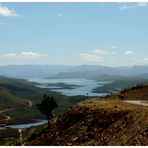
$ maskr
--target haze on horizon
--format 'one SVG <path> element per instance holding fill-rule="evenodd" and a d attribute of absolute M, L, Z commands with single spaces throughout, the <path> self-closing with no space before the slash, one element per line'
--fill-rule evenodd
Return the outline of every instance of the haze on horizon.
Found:
<path fill-rule="evenodd" d="M 84 64 L 93 65 L 104 65 L 113 67 L 118 66 L 148 65 L 148 52 L 147 48 L 148 30 L 147 28 L 148 24 L 148 3 L 104 3 L 100 2 L 98 3 L 0 3 L 0 65 L 22 65 L 26 64 L 37 65 L 54 65 L 58 64 L 63 65 L 80 65 Z"/>

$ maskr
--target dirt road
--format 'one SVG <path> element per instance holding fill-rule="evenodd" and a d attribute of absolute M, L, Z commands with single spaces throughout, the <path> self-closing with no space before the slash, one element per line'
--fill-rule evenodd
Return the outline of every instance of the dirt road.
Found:
<path fill-rule="evenodd" d="M 6 109 L 0 110 L 0 114 L 14 110 L 16 109 L 14 108 L 10 109 Z M 27 106 L 25 107 L 31 108 L 32 106 L 32 101 L 28 100 L 24 100 L 27 102 Z M 11 117 L 10 116 L 2 115 L 6 118 L 1 120 L 0 121 L 0 122 L 5 121 L 7 121 L 11 119 Z"/>
<path fill-rule="evenodd" d="M 2 124 L 3 126 L 3 122 L 6 122 L 10 120 L 12 118 L 10 116 L 4 115 L 3 114 L 4 119 L 1 119 L 0 122 L 2 122 L 1 126 Z M 12 109 L 5 109 L 0 111 L 0 114 L 10 111 L 15 110 L 14 108 Z"/>
<path fill-rule="evenodd" d="M 144 102 L 145 101 L 135 100 L 126 100 L 125 102 L 137 105 L 142 106 L 148 106 L 148 103 Z"/>
<path fill-rule="evenodd" d="M 6 112 L 13 110 L 14 110 L 14 108 L 12 109 L 5 109 L 0 111 L 0 114 Z"/>
<path fill-rule="evenodd" d="M 27 101 L 27 106 L 25 107 L 31 108 L 33 103 L 32 102 L 31 100 L 25 100 L 26 103 Z"/>

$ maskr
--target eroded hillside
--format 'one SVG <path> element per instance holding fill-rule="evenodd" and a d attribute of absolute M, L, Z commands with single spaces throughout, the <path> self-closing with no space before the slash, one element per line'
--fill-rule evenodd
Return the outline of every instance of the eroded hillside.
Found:
<path fill-rule="evenodd" d="M 28 139 L 27 145 L 86 145 L 143 145 L 148 145 L 148 108 L 144 107 L 138 106 L 121 101 L 117 100 L 108 101 L 104 101 L 96 99 L 89 99 L 89 100 L 82 102 L 70 109 L 61 116 L 56 122 L 56 123 L 52 124 L 52 128 L 50 130 L 45 128 L 44 130 L 38 131 L 37 135 L 35 134 L 37 131 Z"/>

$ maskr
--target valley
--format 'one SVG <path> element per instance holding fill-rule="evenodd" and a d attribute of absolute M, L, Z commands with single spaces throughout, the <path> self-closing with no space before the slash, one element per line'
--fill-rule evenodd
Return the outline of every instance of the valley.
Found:
<path fill-rule="evenodd" d="M 148 106 L 147 102 L 148 98 L 144 97 L 148 94 L 147 89 L 148 91 L 148 85 L 138 85 L 138 86 L 131 88 L 123 90 L 119 93 L 109 94 L 103 97 L 93 97 L 79 103 L 67 111 L 60 117 L 55 121 L 57 122 L 52 122 L 52 128 L 48 129 L 46 125 L 26 131 L 24 135 L 28 136 L 26 138 L 25 144 L 30 146 L 35 145 L 70 146 L 78 146 L 76 145 L 83 146 L 128 146 L 132 145 L 139 146 L 147 146 L 148 130 L 147 128 L 148 124 Z M 141 100 L 145 102 L 144 104 L 134 102 L 140 102 L 136 100 Z M 133 96 L 137 96 L 135 101 Z"/>
<path fill-rule="evenodd" d="M 54 97 L 59 107 L 55 111 L 55 119 L 59 120 L 67 114 L 72 108 L 72 113 L 74 107 L 78 112 L 82 110 L 84 116 L 87 109 L 91 117 L 92 111 L 98 112 L 104 110 L 102 116 L 107 111 L 107 116 L 102 119 L 109 118 L 110 115 L 114 114 L 114 106 L 121 113 L 129 111 L 128 106 L 133 110 L 131 111 L 142 109 L 147 110 L 147 95 L 148 97 L 147 90 L 148 90 L 147 83 L 148 80 L 145 73 L 142 79 L 140 74 L 133 77 L 129 76 L 113 75 L 100 75 L 92 77 L 85 77 L 85 74 L 83 79 L 79 77 L 63 78 L 25 78 L 0 77 L 0 136 L 2 140 L 0 142 L 1 145 L 20 145 L 18 136 L 19 134 L 19 129 L 24 129 L 22 133 L 25 140 L 26 145 L 41 145 L 34 139 L 32 139 L 32 134 L 36 134 L 33 131 L 38 129 L 43 130 L 54 133 L 53 131 L 49 131 L 46 128 L 46 121 L 44 116 L 36 109 L 36 104 L 42 100 L 44 94 Z M 69 139 L 72 142 L 63 141 L 55 141 L 51 140 L 51 144 L 49 139 L 49 143 L 43 140 L 43 145 L 57 145 L 57 142 L 61 145 L 90 145 L 103 145 L 102 141 L 90 141 L 89 142 L 90 138 L 86 138 L 88 142 L 81 144 L 82 139 L 78 141 L 79 137 L 75 136 L 72 141 Z M 71 119 L 61 119 L 65 122 L 64 120 L 69 120 L 67 124 L 71 124 Z M 131 144 L 127 142 L 119 143 L 119 145 Z M 25 137 L 24 134 L 28 134 L 26 133 L 29 132 L 30 137 Z M 108 124 L 105 122 L 110 122 L 105 119 L 102 124 Z M 136 112 L 135 116 L 140 115 L 141 113 Z M 15 133 L 13 134 L 8 133 L 12 130 Z M 87 120 L 85 118 L 81 125 L 83 128 L 83 122 Z M 61 139 L 67 139 L 62 135 Z M 61 124 L 58 120 L 56 124 Z M 78 126 L 75 122 L 73 126 Z M 109 140 L 107 144 L 111 144 Z M 76 114 L 77 118 L 80 116 Z M 82 106 L 79 104 L 85 104 Z M 110 107 L 109 111 L 107 107 Z M 119 121 L 120 119 L 114 119 Z M 84 137 L 87 136 L 82 134 Z M 117 141 L 115 142 L 118 146 Z M 27 140 L 31 138 L 32 140 Z"/>
<path fill-rule="evenodd" d="M 30 122 L 36 119 L 43 119 L 43 115 L 36 109 L 36 105 L 42 98 L 44 93 L 45 94 L 55 97 L 59 105 L 59 107 L 56 112 L 58 114 L 63 111 L 65 110 L 72 105 L 74 105 L 72 104 L 86 97 L 84 96 L 81 97 L 81 96 L 74 100 L 67 97 L 56 92 L 50 91 L 49 89 L 45 88 L 40 88 L 35 86 L 36 84 L 37 83 L 30 82 L 23 79 L 18 79 L 2 77 L 0 79 L 0 102 L 1 116 L 10 116 L 11 118 L 7 124 L 18 123 L 23 123 Z"/>
<path fill-rule="evenodd" d="M 148 146 L 148 26 L 148 2 L 143 1 L 123 2 L 118 1 L 112 2 L 108 0 L 104 2 L 99 0 L 85 2 L 71 1 L 38 1 L 23 1 L 6 2 L 2 0 L 0 3 L 0 146 Z"/>
<path fill-rule="evenodd" d="M 124 89 L 117 93 L 111 93 L 104 96 L 86 97 L 78 96 L 74 96 L 66 99 L 66 96 L 62 96 L 62 95 L 55 92 L 50 92 L 48 89 L 48 93 L 54 95 L 56 94 L 55 98 L 60 106 L 56 111 L 57 117 L 51 121 L 53 127 L 50 131 L 46 125 L 46 121 L 37 119 L 44 119 L 43 115 L 38 112 L 35 107 L 35 103 L 40 100 L 33 99 L 37 94 L 38 96 L 45 92 L 47 93 L 47 88 L 39 88 L 34 85 L 39 83 L 28 82 L 26 83 L 33 84 L 32 89 L 34 93 L 30 96 L 34 96 L 32 99 L 29 99 L 28 94 L 25 95 L 19 103 L 20 107 L 10 108 L 4 108 L 4 104 L 0 111 L 2 116 L 1 123 L 2 127 L 0 130 L 0 135 L 1 139 L 0 144 L 11 145 L 20 145 L 19 136 L 19 129 L 25 129 L 22 131 L 23 139 L 23 145 L 89 145 L 136 145 L 138 144 L 143 145 L 147 145 L 146 141 L 147 135 L 147 110 L 148 103 L 147 105 L 148 88 L 148 84 L 142 84 L 129 88 Z M 138 125 L 140 128 L 140 132 L 137 136 L 139 144 L 134 137 L 133 131 Z M 54 134 L 57 129 L 58 133 L 58 140 Z M 8 134 L 10 130 L 14 130 L 12 134 Z M 118 140 L 113 136 L 114 134 L 121 140 Z M 126 138 L 121 135 L 123 130 Z M 22 94 L 22 89 L 19 93 L 21 97 Z M 126 115 L 126 123 L 124 123 L 125 119 L 124 119 Z M 144 138 L 139 139 L 140 135 Z M 74 136 L 70 138 L 69 134 Z M 135 134 L 139 131 L 136 129 Z M 60 97 L 61 101 L 56 97 Z M 38 135 L 36 139 L 36 131 Z M 127 137 L 128 133 L 131 137 Z M 45 135 L 46 139 L 42 139 Z M 97 140 L 99 136 L 101 140 Z M 128 140 L 132 137 L 132 141 Z M 5 78 L 8 84 L 9 81 Z M 9 86 L 9 90 L 7 93 L 11 90 Z M 143 119 L 145 122 L 142 124 Z M 54 128 L 56 123 L 56 129 Z M 82 130 L 78 130 L 79 127 Z M 36 88 L 38 90 L 36 93 Z M 35 96 L 33 94 L 37 93 Z M 108 139 L 103 139 L 106 137 Z M 39 94 L 39 90 L 41 91 Z M 23 95 L 25 94 L 23 91 Z M 59 116 L 58 114 L 62 114 Z M 69 128 L 71 129 L 69 132 Z"/>

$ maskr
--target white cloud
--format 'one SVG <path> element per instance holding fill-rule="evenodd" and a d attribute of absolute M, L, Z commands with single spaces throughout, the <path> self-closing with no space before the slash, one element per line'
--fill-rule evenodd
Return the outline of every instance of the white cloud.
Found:
<path fill-rule="evenodd" d="M 81 58 L 87 61 L 94 62 L 99 62 L 105 58 L 107 56 L 113 54 L 115 54 L 115 52 L 102 50 L 100 49 L 95 49 L 97 50 L 93 50 L 89 52 L 85 53 L 81 53 L 80 56 Z"/>
<path fill-rule="evenodd" d="M 63 17 L 64 15 L 61 13 L 57 13 L 58 18 L 59 17 Z"/>
<path fill-rule="evenodd" d="M 146 2 L 141 2 L 137 3 L 133 3 L 125 4 L 119 7 L 120 10 L 125 10 L 133 8 L 143 7 L 147 7 L 148 5 L 148 3 Z"/>
<path fill-rule="evenodd" d="M 0 56 L 1 57 L 8 57 L 8 58 L 12 57 L 16 57 L 18 55 L 15 53 L 8 53 Z"/>
<path fill-rule="evenodd" d="M 145 58 L 140 61 L 147 64 L 148 62 L 148 58 Z"/>
<path fill-rule="evenodd" d="M 35 58 L 47 56 L 44 54 L 42 54 L 30 51 L 24 51 L 20 53 L 20 56 L 26 58 Z"/>
<path fill-rule="evenodd" d="M 144 7 L 148 6 L 148 2 L 141 2 L 137 3 L 138 4 L 134 6 L 136 7 Z"/>
<path fill-rule="evenodd" d="M 103 55 L 113 54 L 117 53 L 113 51 L 109 51 L 98 49 L 91 51 L 91 52 L 96 54 Z"/>
<path fill-rule="evenodd" d="M 101 57 L 101 56 L 90 53 L 84 53 L 80 54 L 80 57 L 87 61 L 94 62 L 99 62 L 103 59 L 105 58 L 103 57 Z"/>
<path fill-rule="evenodd" d="M 130 55 L 134 54 L 134 52 L 130 50 L 126 51 L 124 54 Z"/>
<path fill-rule="evenodd" d="M 14 11 L 16 10 L 10 9 L 8 7 L 0 5 L 0 16 L 6 16 L 4 17 L 13 16 L 20 16 Z"/>
<path fill-rule="evenodd" d="M 30 51 L 24 51 L 20 53 L 8 53 L 0 56 L 2 58 L 28 58 L 32 59 L 41 57 L 45 57 L 46 55 L 47 54 L 42 54 Z"/>
<path fill-rule="evenodd" d="M 121 6 L 118 8 L 121 10 L 125 10 L 130 8 L 126 5 Z"/>

